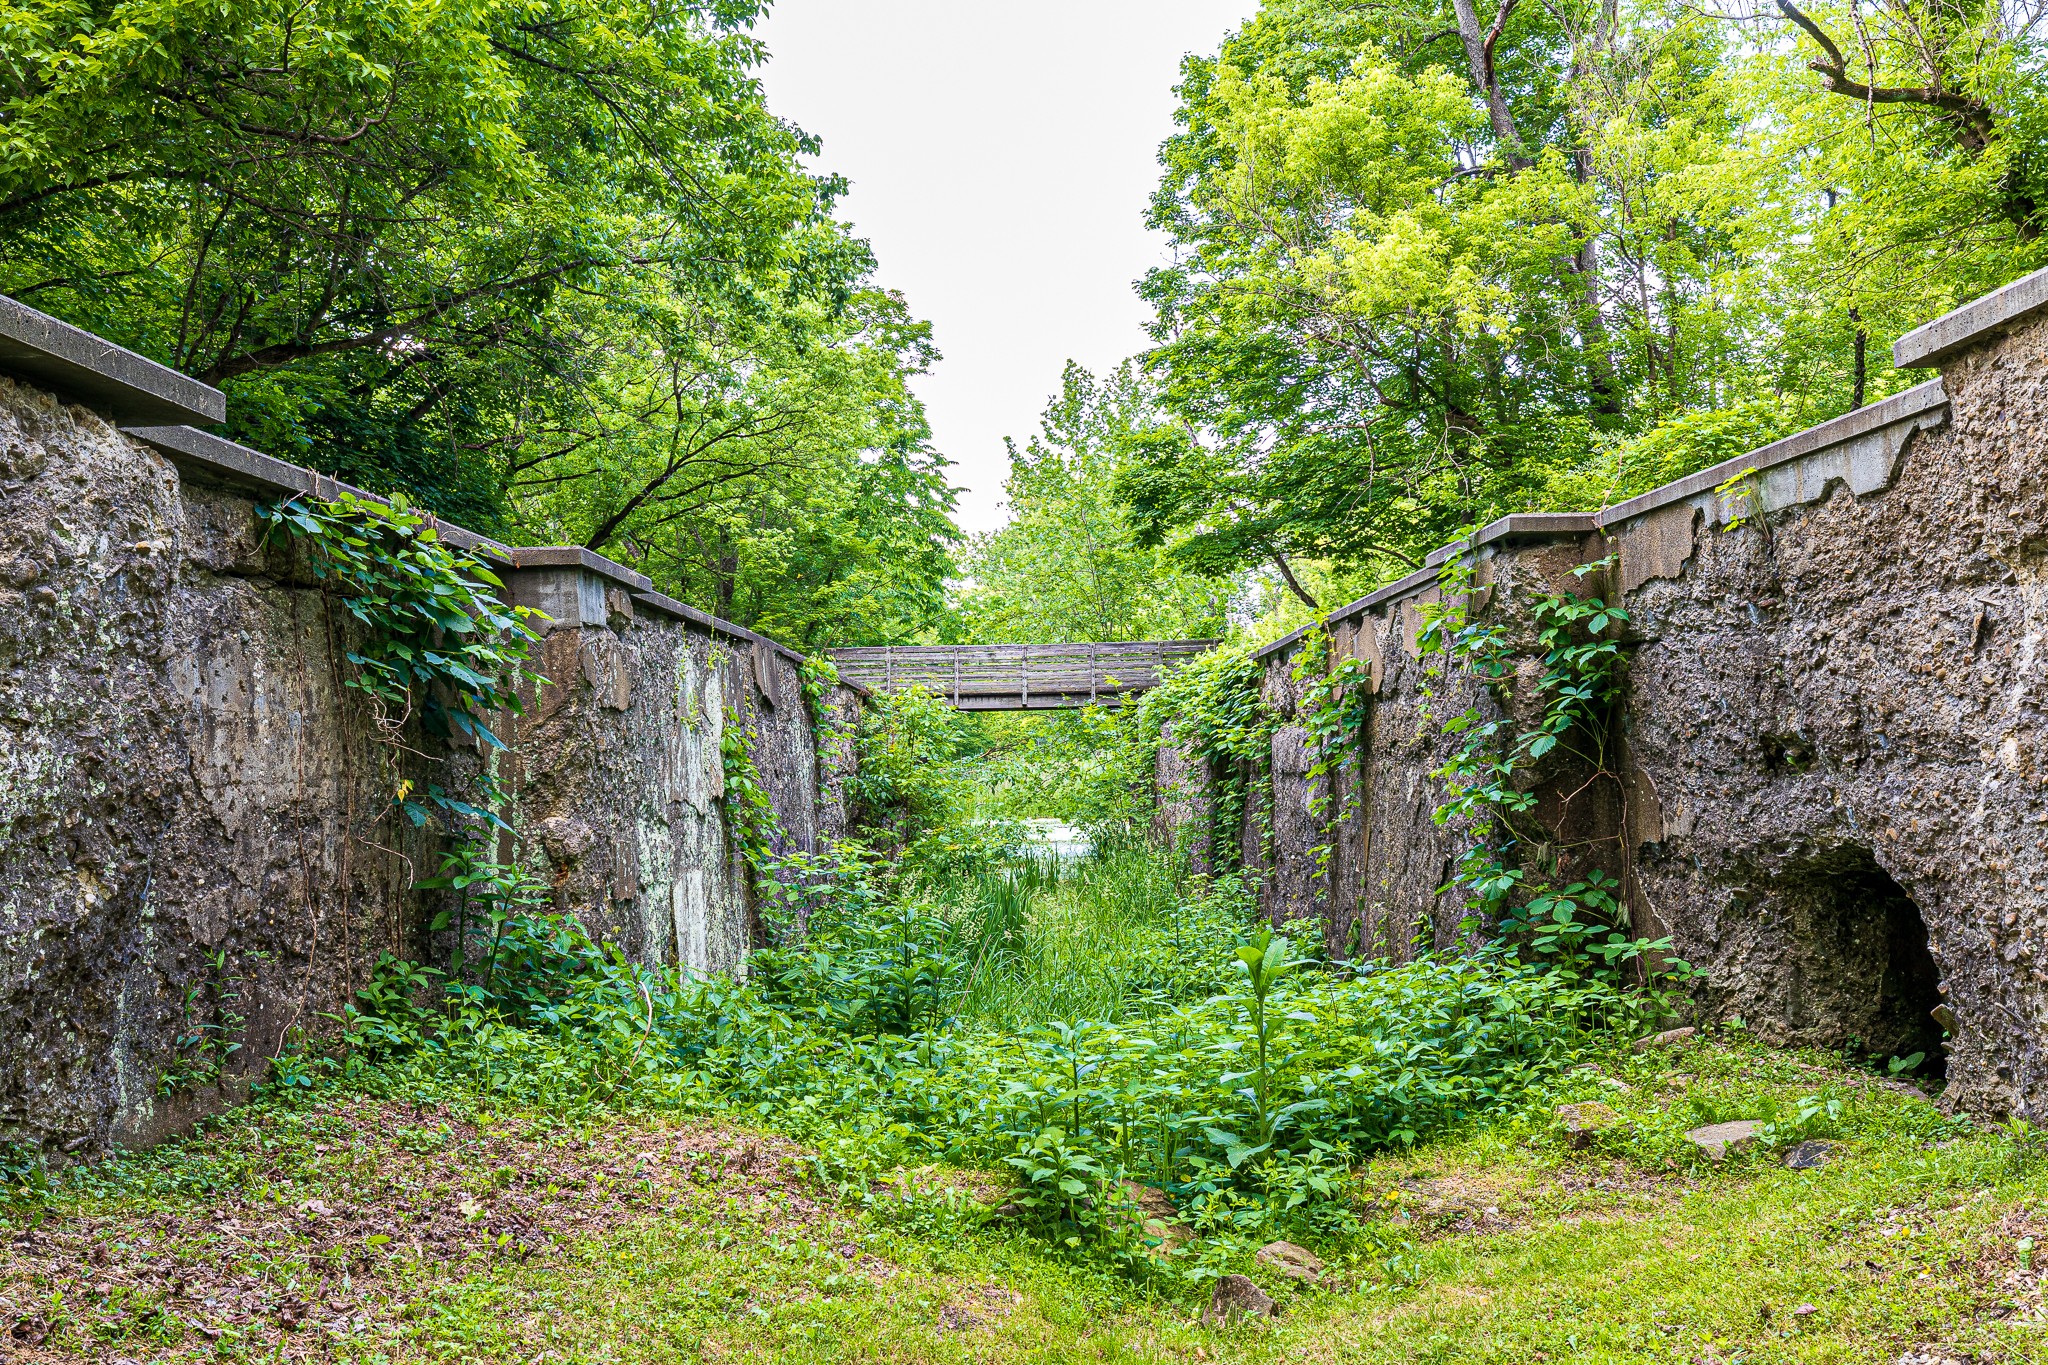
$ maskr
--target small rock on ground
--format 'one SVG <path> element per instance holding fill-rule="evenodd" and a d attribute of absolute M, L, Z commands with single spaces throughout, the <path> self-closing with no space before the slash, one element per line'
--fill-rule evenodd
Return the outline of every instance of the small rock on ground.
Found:
<path fill-rule="evenodd" d="M 1697 1031 L 1693 1026 L 1683 1026 L 1638 1039 L 1632 1046 L 1640 1051 L 1658 1047 L 1671 1046 L 1689 1039 L 1695 1035 Z"/>
<path fill-rule="evenodd" d="M 1124 1192 L 1139 1209 L 1143 1235 L 1159 1243 L 1153 1250 L 1155 1255 L 1169 1253 L 1174 1249 L 1194 1240 L 1196 1231 L 1180 1218 L 1179 1212 L 1164 1192 L 1155 1187 L 1128 1180 L 1123 1183 Z"/>
<path fill-rule="evenodd" d="M 1601 1131 L 1615 1127 L 1621 1122 L 1621 1116 L 1607 1104 L 1597 1101 L 1584 1101 L 1559 1105 L 1554 1112 L 1562 1125 L 1568 1146 L 1579 1150 L 1591 1146 L 1596 1135 Z"/>
<path fill-rule="evenodd" d="M 1826 1166 L 1833 1160 L 1834 1144 L 1826 1141 L 1811 1140 L 1798 1143 L 1786 1151 L 1783 1158 L 1783 1166 L 1797 1170 L 1816 1169 Z"/>
<path fill-rule="evenodd" d="M 1685 1136 L 1701 1149 L 1710 1159 L 1720 1161 L 1731 1151 L 1738 1151 L 1751 1144 L 1764 1125 L 1762 1121 L 1742 1120 L 1704 1126 L 1689 1131 Z"/>
<path fill-rule="evenodd" d="M 1218 1281 L 1212 1294 L 1211 1302 L 1202 1314 L 1202 1323 L 1214 1330 L 1247 1319 L 1270 1319 L 1278 1314 L 1279 1308 L 1275 1301 L 1246 1276 L 1231 1273 Z"/>
<path fill-rule="evenodd" d="M 1284 1241 L 1277 1241 L 1260 1248 L 1255 1258 L 1259 1263 L 1267 1265 L 1285 1276 L 1311 1284 L 1318 1282 L 1325 1264 L 1312 1253 L 1297 1245 Z"/>
<path fill-rule="evenodd" d="M 980 1324 L 981 1320 L 970 1312 L 951 1304 L 942 1306 L 938 1317 L 937 1325 L 941 1331 L 951 1331 L 964 1330 Z"/>

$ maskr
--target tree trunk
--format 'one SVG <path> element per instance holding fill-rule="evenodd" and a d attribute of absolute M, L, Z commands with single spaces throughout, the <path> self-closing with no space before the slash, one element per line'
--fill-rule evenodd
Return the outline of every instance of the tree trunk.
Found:
<path fill-rule="evenodd" d="M 1853 380 L 1851 409 L 1859 409 L 1865 405 L 1867 374 L 1867 333 L 1862 324 L 1859 310 L 1851 307 L 1848 316 L 1856 325 L 1853 346 Z"/>
<path fill-rule="evenodd" d="M 1453 0 L 1459 35 L 1466 56 L 1472 84 L 1486 101 L 1491 127 L 1509 165 L 1518 170 L 1533 164 L 1526 154 L 1511 112 L 1500 89 L 1493 53 L 1494 45 L 1517 0 L 1504 0 L 1491 28 L 1482 29 L 1473 0 Z"/>

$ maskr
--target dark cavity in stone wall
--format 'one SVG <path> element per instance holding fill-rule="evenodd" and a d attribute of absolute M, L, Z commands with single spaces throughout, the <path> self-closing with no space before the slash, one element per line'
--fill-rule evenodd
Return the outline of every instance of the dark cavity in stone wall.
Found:
<path fill-rule="evenodd" d="M 1926 1075 L 1944 1074 L 1943 1029 L 1933 1015 L 1943 1004 L 1940 975 L 1929 947 L 1928 932 L 1917 905 L 1863 846 L 1843 846 L 1790 867 L 1775 878 L 1767 897 L 1771 930 L 1781 940 L 1782 996 L 1769 1007 L 1772 1015 L 1781 1015 L 1791 1040 L 1888 1059 L 1923 1055 Z"/>

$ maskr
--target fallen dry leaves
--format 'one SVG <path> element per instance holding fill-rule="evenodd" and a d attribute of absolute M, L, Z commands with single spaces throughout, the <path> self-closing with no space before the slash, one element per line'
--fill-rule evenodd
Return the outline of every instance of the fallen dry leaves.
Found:
<path fill-rule="evenodd" d="M 814 1223 L 827 1209 L 798 1166 L 801 1149 L 777 1139 L 703 1125 L 660 1125 L 622 1120 L 586 1129 L 472 1121 L 444 1110 L 355 1098 L 331 1102 L 303 1117 L 317 1141 L 266 1141 L 263 1123 L 236 1124 L 192 1140 L 187 1153 L 229 1152 L 241 1160 L 232 1189 L 124 1213 L 117 1195 L 76 1214 L 21 1214 L 0 1225 L 0 1358 L 10 1365 L 189 1359 L 194 1347 L 227 1339 L 268 1360 L 325 1359 L 331 1337 L 390 1334 L 407 1290 L 421 1275 L 552 1255 L 564 1242 L 607 1234 L 644 1218 L 708 1202 L 744 1208 L 753 1220 Z"/>

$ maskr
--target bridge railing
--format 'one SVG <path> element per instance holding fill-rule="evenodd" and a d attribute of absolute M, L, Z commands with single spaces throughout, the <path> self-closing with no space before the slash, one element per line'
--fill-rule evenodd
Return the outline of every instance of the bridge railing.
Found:
<path fill-rule="evenodd" d="M 1136 642 L 863 647 L 827 651 L 842 678 L 887 693 L 922 684 L 963 710 L 1048 709 L 1117 702 L 1124 696 L 1156 687 L 1171 668 L 1217 645 L 1216 640 Z"/>

